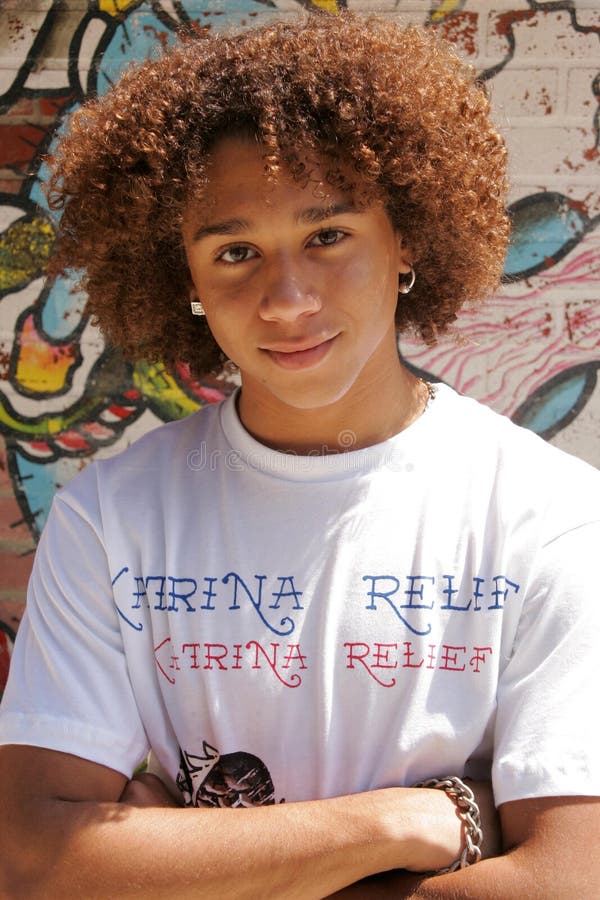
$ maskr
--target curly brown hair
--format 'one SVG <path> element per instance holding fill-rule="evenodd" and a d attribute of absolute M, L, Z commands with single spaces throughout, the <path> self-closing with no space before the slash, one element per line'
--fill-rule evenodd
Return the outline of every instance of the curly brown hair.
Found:
<path fill-rule="evenodd" d="M 389 20 L 346 14 L 336 16 L 314 15 L 301 22 L 282 21 L 236 34 L 203 33 L 185 37 L 176 48 L 127 72 L 106 96 L 88 103 L 72 115 L 68 131 L 51 160 L 50 204 L 63 211 L 50 275 L 74 268 L 83 270 L 81 285 L 89 296 L 88 309 L 109 340 L 131 358 L 161 360 L 169 367 L 184 361 L 197 376 L 221 368 L 224 359 L 204 320 L 189 315 L 190 278 L 181 236 L 182 213 L 192 194 L 200 192 L 211 148 L 222 135 L 250 130 L 265 147 L 265 162 L 273 178 L 283 165 L 298 181 L 306 176 L 306 159 L 316 156 L 328 163 L 328 180 L 336 184 L 350 168 L 356 175 L 356 183 L 344 185 L 366 201 L 383 198 L 392 222 L 413 254 L 418 277 L 412 293 L 397 305 L 397 330 L 414 329 L 429 343 L 452 322 L 464 301 L 482 299 L 499 283 L 509 235 L 504 205 L 506 190 L 506 148 L 489 119 L 489 103 L 473 72 L 431 30 L 399 27 Z"/>

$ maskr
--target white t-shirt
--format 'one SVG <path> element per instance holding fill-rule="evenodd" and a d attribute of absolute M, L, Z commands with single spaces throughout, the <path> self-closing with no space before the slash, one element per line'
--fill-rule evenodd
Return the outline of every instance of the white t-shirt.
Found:
<path fill-rule="evenodd" d="M 118 457 L 92 465 L 58 494 L 41 540 L 0 717 L 0 742 L 41 746 L 78 755 L 129 774 L 150 749 L 190 803 L 230 805 L 323 798 L 385 786 L 408 785 L 430 776 L 492 773 L 496 803 L 530 796 L 600 794 L 598 703 L 600 622 L 595 555 L 600 545 L 600 473 L 442 384 L 425 414 L 400 434 L 374 447 L 338 454 L 305 457 L 279 453 L 257 443 L 241 426 L 233 398 L 151 432 Z"/>

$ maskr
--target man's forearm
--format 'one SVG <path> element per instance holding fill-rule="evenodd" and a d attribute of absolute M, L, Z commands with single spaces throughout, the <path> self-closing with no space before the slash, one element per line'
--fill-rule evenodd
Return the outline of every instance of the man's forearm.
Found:
<path fill-rule="evenodd" d="M 516 900 L 531 899 L 543 895 L 535 893 L 539 883 L 532 878 L 532 883 L 528 884 L 531 874 L 525 868 L 524 879 L 518 863 L 507 856 L 483 861 L 464 870 L 440 876 L 423 876 L 404 871 L 389 872 L 364 879 L 330 896 L 329 900 L 385 900 L 392 897 L 396 900 L 505 900 L 508 896 Z M 553 895 L 545 894 L 544 899 Z"/>
<path fill-rule="evenodd" d="M 247 809 L 219 810 L 140 808 L 119 804 L 43 800 L 16 805 L 2 824 L 0 863 L 3 868 L 2 896 L 83 896 L 87 898 L 120 896 L 212 898 L 320 898 L 373 873 L 406 866 L 444 864 L 457 850 L 452 845 L 454 832 L 460 841 L 449 800 L 438 792 L 408 789 L 388 789 L 327 800 Z M 423 843 L 418 836 L 432 832 L 438 835 L 437 847 Z"/>
<path fill-rule="evenodd" d="M 421 877 L 405 872 L 389 872 L 350 886 L 334 895 L 337 900 L 382 900 L 389 897 L 413 900 L 547 900 L 570 897 L 580 900 L 596 900 L 600 895 L 600 858 L 596 852 L 600 833 L 600 803 L 598 798 L 567 796 L 524 799 L 507 803 L 500 807 L 505 852 L 462 870 L 441 876 Z"/>

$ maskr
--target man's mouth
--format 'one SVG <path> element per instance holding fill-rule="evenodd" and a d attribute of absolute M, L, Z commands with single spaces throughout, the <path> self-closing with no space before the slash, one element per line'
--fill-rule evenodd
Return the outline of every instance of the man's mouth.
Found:
<path fill-rule="evenodd" d="M 272 346 L 261 348 L 271 359 L 276 364 L 282 368 L 293 370 L 308 368 L 318 364 L 325 358 L 337 336 L 335 335 L 329 339 L 323 340 L 308 339 L 304 341 L 274 343 Z"/>

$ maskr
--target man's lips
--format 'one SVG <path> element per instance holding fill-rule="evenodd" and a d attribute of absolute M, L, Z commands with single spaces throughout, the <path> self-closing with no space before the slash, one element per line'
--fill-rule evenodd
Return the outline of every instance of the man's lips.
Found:
<path fill-rule="evenodd" d="M 307 368 L 317 364 L 327 355 L 331 346 L 338 335 L 323 340 L 312 339 L 294 342 L 283 342 L 261 348 L 276 364 L 283 368 L 290 369 L 298 369 Z"/>

